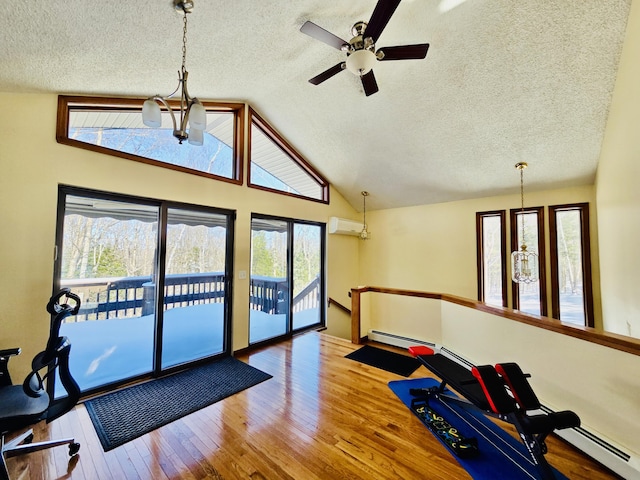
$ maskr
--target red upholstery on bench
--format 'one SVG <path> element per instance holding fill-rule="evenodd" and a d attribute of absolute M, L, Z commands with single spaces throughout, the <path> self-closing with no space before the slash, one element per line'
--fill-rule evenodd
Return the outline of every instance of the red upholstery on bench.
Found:
<path fill-rule="evenodd" d="M 515 411 L 515 404 L 513 400 L 507 393 L 504 387 L 504 383 L 493 366 L 490 365 L 474 366 L 471 371 L 473 375 L 479 382 L 493 412 L 497 414 L 508 414 Z"/>
<path fill-rule="evenodd" d="M 412 346 L 408 348 L 409 353 L 414 357 L 418 357 L 420 355 L 432 355 L 434 354 L 434 350 L 426 346 L 425 346 L 419 345 L 421 346 Z"/>
<path fill-rule="evenodd" d="M 531 410 L 535 410 L 540 408 L 540 403 L 529 383 L 526 376 L 516 363 L 510 362 L 511 363 L 496 364 L 495 369 L 501 376 L 508 386 L 516 401 L 524 411 Z"/>

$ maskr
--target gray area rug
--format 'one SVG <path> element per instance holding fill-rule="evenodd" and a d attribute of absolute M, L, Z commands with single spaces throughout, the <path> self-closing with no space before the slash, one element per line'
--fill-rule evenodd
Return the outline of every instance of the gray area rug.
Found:
<path fill-rule="evenodd" d="M 234 358 L 228 357 L 219 361 L 187 370 L 173 375 L 123 389 L 88 401 L 84 403 L 105 452 L 113 449 L 151 431 L 198 410 L 268 379 L 272 376 Z"/>

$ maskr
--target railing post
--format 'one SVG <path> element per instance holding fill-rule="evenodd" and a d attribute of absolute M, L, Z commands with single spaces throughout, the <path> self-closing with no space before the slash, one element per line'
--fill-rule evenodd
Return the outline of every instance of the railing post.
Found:
<path fill-rule="evenodd" d="M 152 282 L 147 282 L 142 284 L 143 292 L 143 298 L 141 316 L 149 315 L 154 314 L 155 310 L 155 284 Z"/>
<path fill-rule="evenodd" d="M 360 328 L 360 321 L 361 323 L 360 315 L 361 301 L 360 290 L 356 289 L 351 289 L 351 343 L 358 345 L 361 343 Z"/>

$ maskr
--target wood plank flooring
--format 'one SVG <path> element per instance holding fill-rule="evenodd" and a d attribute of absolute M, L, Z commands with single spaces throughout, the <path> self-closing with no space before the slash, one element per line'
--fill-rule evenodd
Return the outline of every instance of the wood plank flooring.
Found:
<path fill-rule="evenodd" d="M 82 445 L 80 454 L 69 463 L 66 446 L 7 460 L 13 480 L 74 479 L 207 479 L 211 480 L 254 479 L 467 479 L 471 478 L 449 453 L 388 389 L 387 381 L 403 378 L 343 357 L 358 347 L 345 340 L 314 332 L 237 357 L 272 375 L 271 379 L 163 427 L 107 453 L 103 451 L 84 406 L 80 404 L 70 413 L 48 425 L 41 422 L 34 430 L 36 441 L 73 435 Z M 553 435 L 549 440 L 549 462 L 571 479 L 613 479 L 617 477 Z M 422 367 L 411 376 L 417 378 L 431 375 Z"/>

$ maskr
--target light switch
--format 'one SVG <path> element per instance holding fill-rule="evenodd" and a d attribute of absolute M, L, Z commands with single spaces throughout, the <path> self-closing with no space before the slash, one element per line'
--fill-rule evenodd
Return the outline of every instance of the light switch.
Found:
<path fill-rule="evenodd" d="M 238 272 L 238 278 L 241 279 L 246 279 L 247 275 L 247 272 L 243 270 L 242 270 Z"/>

